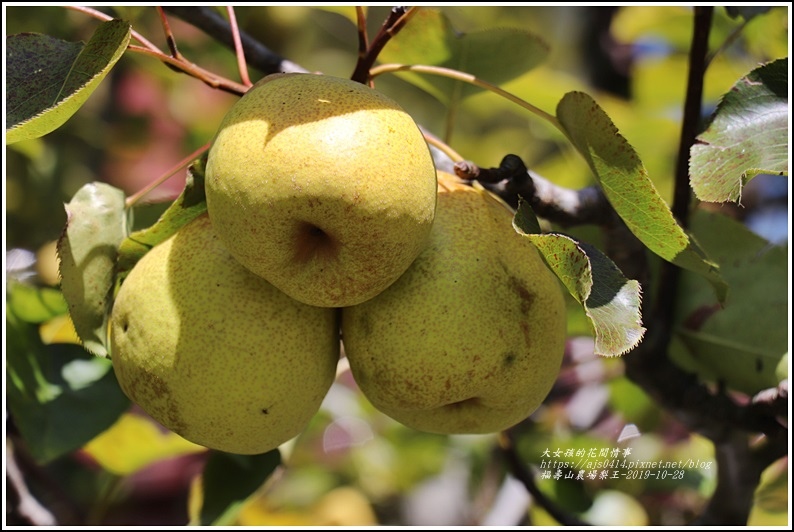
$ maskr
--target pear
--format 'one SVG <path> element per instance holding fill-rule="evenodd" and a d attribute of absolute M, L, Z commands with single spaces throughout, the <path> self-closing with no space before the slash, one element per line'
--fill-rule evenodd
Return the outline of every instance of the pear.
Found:
<path fill-rule="evenodd" d="M 512 229 L 512 211 L 504 202 L 483 189 L 454 182 L 456 177 L 439 172 L 438 209 L 429 244 L 400 279 L 372 300 L 342 310 L 342 340 L 351 371 L 362 392 L 377 409 L 405 425 L 421 431 L 446 434 L 496 432 L 517 424 L 537 409 L 550 390 L 559 372 L 565 346 L 566 316 L 563 294 L 558 279 L 546 266 L 533 244 Z"/>
<path fill-rule="evenodd" d="M 371 88 L 350 80 L 323 75 L 292 73 L 269 75 L 256 84 L 231 108 L 220 125 L 209 152 L 206 170 L 206 192 L 208 212 L 224 243 L 239 262 L 292 297 L 309 305 L 339 307 L 357 304 L 373 297 L 395 281 L 410 265 L 426 244 L 435 214 L 437 186 L 435 169 L 428 145 L 412 117 L 393 100 Z"/>
<path fill-rule="evenodd" d="M 299 434 L 319 408 L 334 379 L 339 353 L 338 310 L 305 305 L 292 299 L 233 260 L 215 232 L 206 213 L 180 229 L 174 236 L 150 250 L 135 266 L 119 290 L 111 314 L 111 357 L 118 381 L 125 394 L 162 425 L 194 443 L 231 453 L 250 454 L 265 453 Z"/>

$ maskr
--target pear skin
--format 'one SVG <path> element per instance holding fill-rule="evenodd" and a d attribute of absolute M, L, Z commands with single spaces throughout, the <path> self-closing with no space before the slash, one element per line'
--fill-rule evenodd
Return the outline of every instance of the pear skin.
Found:
<path fill-rule="evenodd" d="M 435 214 L 437 188 L 435 168 L 428 145 L 414 120 L 395 101 L 363 84 L 330 76 L 292 73 L 268 76 L 251 88 L 226 114 L 209 151 L 206 172 L 207 210 L 226 246 L 239 262 L 295 299 L 313 305 L 338 308 L 363 302 L 383 290 L 402 274 L 426 245 Z"/>
<path fill-rule="evenodd" d="M 542 403 L 557 377 L 563 357 L 566 334 L 565 300 L 558 279 L 547 267 L 533 244 L 512 229 L 512 209 L 486 190 L 454 182 L 457 178 L 439 173 L 439 191 L 436 218 L 428 246 L 399 280 L 372 300 L 342 310 L 342 338 L 352 373 L 362 392 L 377 409 L 410 428 L 433 433 L 489 433 L 506 429 L 527 418 Z"/>
<path fill-rule="evenodd" d="M 302 432 L 319 407 L 334 379 L 339 353 L 338 310 L 305 305 L 294 300 L 237 263 L 222 244 L 206 213 L 179 230 L 174 236 L 153 248 L 137 263 L 120 288 L 111 315 L 111 356 L 116 375 L 123 392 L 162 425 L 195 443 L 230 453 L 257 454 L 271 450 Z"/>

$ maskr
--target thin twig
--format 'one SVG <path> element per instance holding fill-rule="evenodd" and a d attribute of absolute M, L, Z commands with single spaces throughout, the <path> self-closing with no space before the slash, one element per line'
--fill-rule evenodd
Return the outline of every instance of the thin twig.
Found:
<path fill-rule="evenodd" d="M 248 87 L 219 76 L 204 69 L 186 60 L 178 52 L 172 35 L 169 41 L 169 47 L 173 56 L 168 55 L 138 33 L 132 29 L 131 35 L 144 46 L 129 44 L 127 50 L 157 58 L 169 67 L 175 70 L 186 73 L 202 81 L 212 87 L 237 95 L 241 95 L 247 92 Z M 68 8 L 85 13 L 101 20 L 110 21 L 113 17 L 91 8 L 80 6 L 67 6 Z M 160 18 L 163 23 L 167 38 L 171 31 L 164 16 Z"/>
<path fill-rule="evenodd" d="M 170 25 L 162 7 L 157 6 L 157 11 L 161 21 L 167 44 L 171 53 L 171 56 L 177 59 L 183 59 L 183 57 L 179 51 L 176 42 L 176 40 L 170 28 Z"/>
<path fill-rule="evenodd" d="M 468 73 L 444 67 L 428 65 L 389 64 L 373 67 L 370 71 L 370 77 L 374 78 L 382 74 L 406 71 L 442 76 L 471 84 L 483 88 L 501 96 L 520 106 L 547 121 L 567 136 L 567 134 L 555 116 L 549 114 L 519 97 L 493 84 Z"/>
<path fill-rule="evenodd" d="M 212 7 L 206 6 L 190 6 L 168 5 L 163 8 L 168 12 L 178 17 L 184 21 L 200 29 L 219 42 L 234 50 L 234 39 L 230 24 L 218 13 Z M 297 64 L 282 57 L 269 49 L 260 42 L 241 30 L 239 33 L 241 44 L 249 65 L 266 74 L 282 72 L 308 72 L 308 70 Z"/>
<path fill-rule="evenodd" d="M 65 6 L 66 8 L 87 14 L 100 20 L 107 21 L 112 20 L 113 17 L 90 7 L 82 6 Z M 136 30 L 131 30 L 131 36 L 146 48 L 147 48 L 153 52 L 163 53 L 160 49 L 141 35 Z"/>
<path fill-rule="evenodd" d="M 744 19 L 741 24 L 730 33 L 719 47 L 707 55 L 705 59 L 705 67 L 708 67 L 714 59 L 714 58 L 725 50 L 738 39 L 748 23 L 750 19 Z"/>
<path fill-rule="evenodd" d="M 134 45 L 128 45 L 128 50 L 150 56 L 158 59 L 164 63 L 196 78 L 202 81 L 210 87 L 219 89 L 232 94 L 239 95 L 245 94 L 249 87 L 235 82 L 208 71 L 188 61 L 174 58 L 161 52 L 154 52 L 148 49 Z"/>
<path fill-rule="evenodd" d="M 243 84 L 250 87 L 252 83 L 249 76 L 244 52 L 242 45 L 238 26 L 233 6 L 227 6 L 227 11 L 234 43 L 235 54 L 237 59 L 238 68 L 241 80 Z"/>
<path fill-rule="evenodd" d="M 389 15 L 382 25 L 379 31 L 368 46 L 364 55 L 360 56 L 353 73 L 350 79 L 365 84 L 372 85 L 372 80 L 374 76 L 370 76 L 370 70 L 374 64 L 378 56 L 387 43 L 399 32 L 416 13 L 419 8 L 415 7 L 406 8 L 402 6 L 396 6 L 390 11 Z"/>
<path fill-rule="evenodd" d="M 210 147 L 210 143 L 207 143 L 190 154 L 183 159 L 165 173 L 150 183 L 145 187 L 127 198 L 125 202 L 126 207 L 129 208 L 133 206 L 142 198 L 147 194 L 163 183 L 181 169 L 187 166 Z"/>

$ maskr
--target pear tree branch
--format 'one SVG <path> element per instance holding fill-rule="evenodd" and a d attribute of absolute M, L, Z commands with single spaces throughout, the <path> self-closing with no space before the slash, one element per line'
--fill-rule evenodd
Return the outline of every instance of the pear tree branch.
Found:
<path fill-rule="evenodd" d="M 230 49 L 235 50 L 234 34 L 230 23 L 211 7 L 207 6 L 192 7 L 194 6 L 166 5 L 163 9 L 204 32 Z M 239 35 L 242 48 L 248 64 L 265 74 L 284 72 L 308 72 L 308 70 L 272 51 L 257 40 L 245 32 L 240 31 Z"/>
<path fill-rule="evenodd" d="M 232 81 L 211 72 L 187 60 L 179 53 L 167 22 L 161 12 L 161 19 L 172 55 L 168 55 L 137 32 L 133 30 L 131 34 L 142 46 L 130 44 L 126 48 L 130 51 L 153 57 L 159 60 L 173 70 L 185 73 L 202 81 L 211 87 L 242 96 L 249 87 Z M 113 17 L 92 8 L 76 6 L 65 6 L 71 9 L 82 12 L 103 21 L 111 20 Z"/>
<path fill-rule="evenodd" d="M 358 38 L 358 62 L 362 62 L 365 58 L 369 47 L 369 42 L 367 32 L 367 23 L 366 14 L 364 6 L 356 6 L 356 22 Z"/>
<path fill-rule="evenodd" d="M 509 153 L 502 160 L 498 168 L 481 168 L 469 161 L 458 162 L 454 166 L 456 175 L 465 180 L 476 180 L 516 209 L 519 196 L 528 202 L 537 215 L 563 227 L 568 227 L 587 224 L 602 225 L 614 222 L 614 213 L 599 186 L 591 186 L 576 190 L 558 186 L 535 172 L 527 169 L 520 157 Z"/>
<path fill-rule="evenodd" d="M 716 490 L 701 520 L 710 524 L 745 525 L 749 514 L 754 491 L 763 469 L 787 453 L 787 429 L 757 401 L 741 406 L 720 389 L 715 394 L 672 363 L 667 355 L 672 330 L 679 275 L 678 267 L 666 262 L 661 265 L 657 294 L 648 322 L 655 325 L 651 334 L 625 362 L 628 377 L 641 386 L 663 406 L 672 412 L 691 429 L 704 435 L 715 443 L 719 474 Z M 691 193 L 688 176 L 688 156 L 699 129 L 703 83 L 707 62 L 709 37 L 713 7 L 694 7 L 694 23 L 692 43 L 690 50 L 688 81 L 675 179 L 674 198 L 671 211 L 685 228 L 691 207 Z M 747 443 L 749 433 L 762 433 L 764 441 L 758 449 L 750 450 Z"/>
<path fill-rule="evenodd" d="M 513 476 L 522 483 L 538 505 L 539 505 L 553 518 L 561 525 L 566 526 L 589 526 L 590 523 L 585 522 L 570 514 L 558 506 L 555 502 L 550 499 L 540 490 L 535 482 L 534 476 L 520 456 L 515 448 L 512 437 L 509 431 L 504 431 L 499 434 L 498 440 L 500 449 L 508 465 Z"/>
<path fill-rule="evenodd" d="M 392 37 L 397 34 L 417 11 L 419 7 L 394 6 L 376 35 L 368 45 L 363 53 L 359 49 L 359 57 L 351 79 L 364 84 L 371 84 L 372 77 L 370 71 L 381 51 Z M 358 14 L 359 26 L 359 33 L 364 32 L 364 42 L 366 39 L 366 28 L 361 26 L 362 14 Z M 360 35 L 360 43 L 362 38 Z"/>

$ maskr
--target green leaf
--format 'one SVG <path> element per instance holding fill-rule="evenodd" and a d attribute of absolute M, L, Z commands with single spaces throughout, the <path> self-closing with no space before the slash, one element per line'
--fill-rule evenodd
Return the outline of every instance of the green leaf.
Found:
<path fill-rule="evenodd" d="M 568 236 L 555 233 L 539 234 L 536 218 L 527 204 L 521 201 L 513 222 L 516 231 L 530 239 L 540 252 L 546 262 L 572 295 L 583 307 L 594 328 L 595 336 L 595 353 L 602 356 L 620 356 L 637 346 L 643 337 L 645 330 L 642 324 L 640 309 L 641 303 L 640 284 L 635 280 L 627 280 L 611 260 L 591 245 L 579 242 Z"/>
<path fill-rule="evenodd" d="M 7 336 L 6 373 L 8 408 L 16 426 L 27 443 L 28 450 L 38 462 L 45 463 L 79 448 L 112 425 L 130 404 L 118 385 L 109 360 L 91 356 L 77 344 L 43 344 L 34 325 L 23 322 L 9 310 L 6 315 Z"/>
<path fill-rule="evenodd" d="M 741 17 L 748 21 L 757 16 L 767 13 L 772 8 L 769 6 L 725 6 L 725 9 L 728 15 L 732 18 Z"/>
<path fill-rule="evenodd" d="M 107 327 L 115 276 L 114 270 L 119 246 L 128 233 L 128 222 L 125 210 L 125 193 L 107 184 L 95 182 L 84 185 L 66 206 L 67 220 L 65 229 L 58 242 L 57 248 L 60 264 L 61 288 L 77 333 L 88 351 L 98 356 L 107 356 Z"/>
<path fill-rule="evenodd" d="M 587 162 L 610 203 L 632 232 L 650 250 L 664 259 L 682 268 L 699 273 L 710 281 L 720 301 L 724 301 L 727 295 L 727 286 L 720 275 L 719 267 L 707 257 L 697 244 L 677 223 L 667 205 L 658 193 L 633 147 L 620 134 L 608 116 L 589 95 L 581 92 L 572 92 L 565 95 L 557 106 L 557 117 L 563 130 Z"/>
<path fill-rule="evenodd" d="M 215 450 L 211 451 L 202 475 L 203 489 L 203 503 L 200 516 L 201 526 L 212 525 L 229 525 L 234 522 L 244 502 L 257 491 L 282 461 L 277 448 L 266 453 L 257 455 L 240 455 L 221 452 Z"/>
<path fill-rule="evenodd" d="M 48 287 L 39 287 L 9 279 L 7 290 L 7 308 L 23 321 L 30 323 L 42 323 L 50 319 L 68 312 L 68 307 L 60 290 Z"/>
<path fill-rule="evenodd" d="M 333 5 L 329 4 L 327 5 L 315 5 L 310 7 L 316 10 L 337 14 L 342 16 L 356 26 L 357 26 L 357 21 L 356 6 L 348 4 L 346 5 Z M 363 6 L 366 13 L 367 6 Z"/>
<path fill-rule="evenodd" d="M 741 203 L 742 188 L 755 176 L 761 174 L 788 174 L 788 121 L 789 117 L 787 59 L 778 59 L 755 69 L 736 83 L 729 92 L 724 95 L 707 130 L 698 137 L 698 143 L 692 146 L 690 154 L 690 182 L 695 193 L 701 201 L 718 202 L 731 201 Z"/>
<path fill-rule="evenodd" d="M 153 225 L 148 228 L 134 232 L 121 242 L 117 268 L 118 282 L 122 282 L 138 261 L 151 249 L 174 234 L 182 227 L 195 218 L 206 211 L 206 202 L 204 184 L 204 170 L 206 162 L 206 151 L 203 156 L 192 163 L 188 169 L 185 187 L 180 195 L 167 209 Z"/>
<path fill-rule="evenodd" d="M 405 26 L 387 44 L 378 57 L 379 62 L 388 63 L 417 64 L 438 66 L 459 70 L 498 85 L 513 79 L 542 63 L 548 55 L 548 46 L 536 36 L 517 28 L 497 28 L 466 34 L 454 30 L 445 15 L 435 9 L 421 8 Z M 425 90 L 444 103 L 449 104 L 485 89 L 440 76 L 426 76 L 405 72 L 398 75 Z"/>
<path fill-rule="evenodd" d="M 705 379 L 723 381 L 729 388 L 751 394 L 777 385 L 779 381 L 777 370 L 780 362 L 788 351 L 788 316 L 789 272 L 787 247 L 773 245 L 750 231 L 740 223 L 720 214 L 696 210 L 691 218 L 691 229 L 711 255 L 720 261 L 725 278 L 731 287 L 730 296 L 722 308 L 698 277 L 685 272 L 681 275 L 676 320 L 677 334 L 683 349 L 672 350 L 671 357 L 681 365 L 697 372 Z"/>
<path fill-rule="evenodd" d="M 6 139 L 7 144 L 46 135 L 61 126 L 81 107 L 125 51 L 129 42 L 131 30 L 130 23 L 118 19 L 102 22 L 87 44 L 63 41 L 43 34 L 25 33 L 9 36 L 6 40 L 6 86 L 7 90 Z"/>

